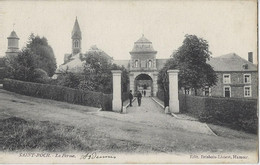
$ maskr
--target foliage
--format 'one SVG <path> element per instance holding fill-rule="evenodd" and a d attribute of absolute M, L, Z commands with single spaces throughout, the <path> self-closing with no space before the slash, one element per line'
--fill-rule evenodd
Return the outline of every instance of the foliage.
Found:
<path fill-rule="evenodd" d="M 48 43 L 46 38 L 44 37 L 34 36 L 32 33 L 29 38 L 29 40 L 26 47 L 27 48 L 32 52 L 35 57 L 35 62 L 38 68 L 42 69 L 46 71 L 50 77 L 54 75 L 55 71 L 57 68 L 56 60 L 54 54 L 53 50 L 49 44 Z"/>
<path fill-rule="evenodd" d="M 35 70 L 37 66 L 35 60 L 36 60 L 34 55 L 33 54 L 30 50 L 25 48 L 16 56 L 11 56 L 7 58 L 6 58 L 5 62 L 6 70 L 6 77 L 24 81 L 35 81 L 37 75 L 35 75 Z"/>
<path fill-rule="evenodd" d="M 110 94 L 103 94 L 100 92 L 86 91 L 88 90 L 82 91 L 84 90 L 75 89 L 62 86 L 53 85 L 36 83 L 21 81 L 9 79 L 4 79 L 3 87 L 4 89 L 9 91 L 14 92 L 25 95 L 42 98 L 51 99 L 59 101 L 62 101 L 70 103 L 84 105 L 96 107 L 102 107 L 102 109 L 107 111 L 111 111 L 112 107 L 112 95 Z"/>
<path fill-rule="evenodd" d="M 184 95 L 179 95 L 180 105 L 180 111 L 188 113 L 196 117 L 201 121 L 215 124 L 222 125 L 233 128 L 233 129 L 242 130 L 253 133 L 257 133 L 258 126 L 257 107 L 257 99 L 232 98 L 224 98 L 204 97 Z"/>
<path fill-rule="evenodd" d="M 111 64 L 106 56 L 102 56 L 102 52 L 93 51 L 91 51 L 86 54 L 85 53 L 85 58 L 86 62 L 84 68 L 84 77 L 82 81 L 80 82 L 79 87 L 80 89 L 87 90 L 96 91 L 106 93 L 112 93 L 112 75 L 111 70 L 122 70 L 122 87 L 123 91 L 126 91 L 129 80 L 128 78 L 128 74 L 127 70 L 123 67 L 118 66 L 115 64 Z"/>
<path fill-rule="evenodd" d="M 185 38 L 181 47 L 179 47 L 177 51 L 173 52 L 171 60 L 169 59 L 162 70 L 160 70 L 158 77 L 158 83 L 161 88 L 166 92 L 168 91 L 168 81 L 167 70 L 172 69 L 180 69 L 179 76 L 179 87 L 190 88 L 195 88 L 195 95 L 197 94 L 197 90 L 206 86 L 214 86 L 217 81 L 217 76 L 213 69 L 210 65 L 205 62 L 210 59 L 211 52 L 209 50 L 209 46 L 207 41 L 194 35 L 185 35 Z"/>
<path fill-rule="evenodd" d="M 62 73 L 59 77 L 58 75 L 57 84 L 57 85 L 66 86 L 66 87 L 75 88 L 77 89 L 79 85 L 82 78 L 81 74 L 74 73 L 68 72 L 64 72 L 66 73 Z"/>
<path fill-rule="evenodd" d="M 35 37 L 32 33 L 28 42 L 27 46 L 22 49 L 21 52 L 20 51 L 16 57 L 15 55 L 6 57 L 5 60 L 6 73 L 5 77 L 24 81 L 46 83 L 50 80 L 49 77 L 53 75 L 56 69 L 56 60 L 54 56 L 52 48 L 48 45 L 47 40 L 45 37 L 41 38 L 38 36 Z"/>

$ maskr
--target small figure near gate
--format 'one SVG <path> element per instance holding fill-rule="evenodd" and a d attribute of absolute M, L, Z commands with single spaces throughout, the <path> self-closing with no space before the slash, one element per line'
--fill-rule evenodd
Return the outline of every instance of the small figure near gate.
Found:
<path fill-rule="evenodd" d="M 141 106 L 141 101 L 142 95 L 140 91 L 138 91 L 137 98 L 138 102 L 138 106 Z"/>
<path fill-rule="evenodd" d="M 130 90 L 129 97 L 130 103 L 130 107 L 132 107 L 132 101 L 133 97 L 132 90 Z"/>
<path fill-rule="evenodd" d="M 146 95 L 146 90 L 144 90 L 144 98 Z"/>

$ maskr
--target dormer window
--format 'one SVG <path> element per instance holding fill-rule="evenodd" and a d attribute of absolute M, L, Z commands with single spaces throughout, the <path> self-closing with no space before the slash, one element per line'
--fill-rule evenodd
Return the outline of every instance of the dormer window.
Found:
<path fill-rule="evenodd" d="M 244 64 L 243 67 L 244 69 L 248 69 L 248 64 Z"/>

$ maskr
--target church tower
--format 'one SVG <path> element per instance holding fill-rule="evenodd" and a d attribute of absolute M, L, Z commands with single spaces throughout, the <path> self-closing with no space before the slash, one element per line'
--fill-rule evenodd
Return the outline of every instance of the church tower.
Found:
<path fill-rule="evenodd" d="M 16 33 L 15 31 L 12 31 L 10 35 L 7 39 L 8 39 L 8 48 L 6 52 L 6 55 L 7 57 L 10 56 L 18 55 L 19 51 L 19 38 Z"/>
<path fill-rule="evenodd" d="M 72 32 L 72 37 L 71 35 L 72 43 L 72 55 L 74 55 L 78 53 L 81 53 L 81 41 L 82 37 L 81 36 L 81 32 L 77 18 L 76 16 L 76 18 Z"/>

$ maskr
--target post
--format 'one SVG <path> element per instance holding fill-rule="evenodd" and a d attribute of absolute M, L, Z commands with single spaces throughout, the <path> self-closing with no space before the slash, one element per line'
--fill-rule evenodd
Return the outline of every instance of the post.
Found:
<path fill-rule="evenodd" d="M 179 70 L 168 70 L 167 73 L 168 71 L 169 79 L 169 111 L 172 113 L 179 113 L 179 107 L 178 90 L 178 74 Z"/>
<path fill-rule="evenodd" d="M 122 71 L 120 70 L 112 70 L 111 73 L 112 71 L 113 79 L 113 97 L 112 106 L 112 110 L 116 112 L 121 112 L 122 107 L 121 92 L 121 75 Z"/>

